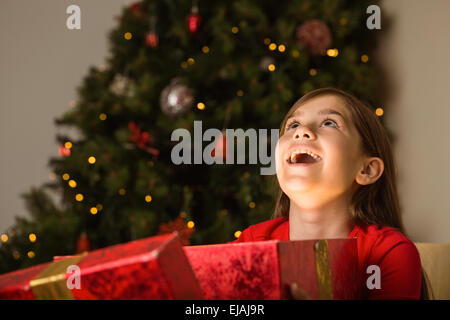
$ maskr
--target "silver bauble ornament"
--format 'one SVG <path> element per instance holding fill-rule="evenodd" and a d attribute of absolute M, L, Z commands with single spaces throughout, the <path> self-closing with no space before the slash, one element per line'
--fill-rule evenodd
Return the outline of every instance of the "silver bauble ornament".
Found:
<path fill-rule="evenodd" d="M 160 106 L 162 110 L 166 115 L 173 116 L 177 116 L 182 114 L 188 111 L 192 107 L 194 99 L 191 90 L 185 85 L 181 83 L 179 79 L 175 78 L 171 82 L 162 92 L 160 98 Z"/>
<path fill-rule="evenodd" d="M 110 86 L 110 91 L 119 96 L 123 96 L 126 94 L 131 82 L 131 80 L 127 77 L 120 74 L 116 74 Z"/>

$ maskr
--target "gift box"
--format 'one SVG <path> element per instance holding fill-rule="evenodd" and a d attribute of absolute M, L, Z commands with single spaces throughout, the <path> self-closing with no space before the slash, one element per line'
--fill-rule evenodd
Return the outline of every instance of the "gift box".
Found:
<path fill-rule="evenodd" d="M 55 257 L 54 261 L 22 270 L 0 275 L 0 299 L 110 299 L 204 299 L 201 290 L 182 248 L 182 244 L 176 232 L 174 233 L 147 238 L 92 251 L 78 256 Z"/>
<path fill-rule="evenodd" d="M 201 287 L 205 299 L 231 300 L 267 300 L 290 299 L 289 285 L 294 281 L 306 292 L 311 299 L 357 299 L 359 295 L 359 282 L 357 274 L 357 246 L 356 239 L 330 239 L 326 240 L 308 240 L 286 241 L 273 240 L 212 245 L 184 246 L 183 248 Z"/>

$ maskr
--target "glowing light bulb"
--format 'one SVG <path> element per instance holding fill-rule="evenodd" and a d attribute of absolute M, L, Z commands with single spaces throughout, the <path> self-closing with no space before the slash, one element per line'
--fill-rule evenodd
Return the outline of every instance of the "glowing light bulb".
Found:
<path fill-rule="evenodd" d="M 74 180 L 70 180 L 68 183 L 70 187 L 75 188 L 77 185 L 76 181 Z"/>
<path fill-rule="evenodd" d="M 375 111 L 376 115 L 378 116 L 382 116 L 384 114 L 384 110 L 381 108 L 377 108 Z"/>
<path fill-rule="evenodd" d="M 2 234 L 1 237 L 0 236 L 2 242 L 5 243 L 7 242 L 9 238 L 8 237 L 6 234 Z"/>
<path fill-rule="evenodd" d="M 30 242 L 34 243 L 35 242 L 37 238 L 35 234 L 34 233 L 30 233 L 32 234 L 29 234 L 29 238 Z"/>
<path fill-rule="evenodd" d="M 327 55 L 331 57 L 337 57 L 339 52 L 338 49 L 328 49 L 327 51 Z"/>

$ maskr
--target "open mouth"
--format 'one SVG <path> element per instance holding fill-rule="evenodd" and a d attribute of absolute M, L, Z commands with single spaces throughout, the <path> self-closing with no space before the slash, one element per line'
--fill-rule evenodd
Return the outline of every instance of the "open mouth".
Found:
<path fill-rule="evenodd" d="M 292 152 L 290 156 L 287 160 L 288 164 L 293 165 L 307 165 L 317 163 L 321 161 L 322 159 L 320 156 L 308 150 L 297 150 L 293 152 Z"/>

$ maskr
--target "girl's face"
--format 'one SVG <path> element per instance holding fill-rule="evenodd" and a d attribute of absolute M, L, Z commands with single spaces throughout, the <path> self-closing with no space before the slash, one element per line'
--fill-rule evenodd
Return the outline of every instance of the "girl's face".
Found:
<path fill-rule="evenodd" d="M 353 187 L 357 186 L 355 179 L 357 172 L 361 167 L 362 159 L 359 134 L 351 121 L 350 114 L 342 100 L 334 95 L 324 95 L 313 98 L 297 108 L 290 118 L 286 122 L 284 133 L 279 139 L 275 151 L 277 176 L 281 189 L 291 199 L 297 200 L 305 207 L 316 207 L 346 193 L 350 194 Z M 315 159 L 305 155 L 295 157 L 296 151 L 313 151 Z"/>

